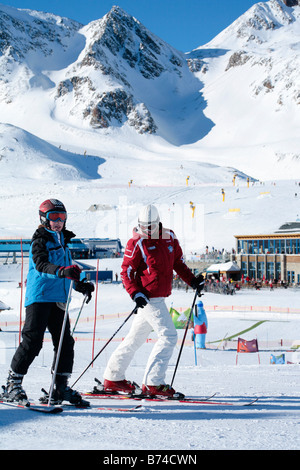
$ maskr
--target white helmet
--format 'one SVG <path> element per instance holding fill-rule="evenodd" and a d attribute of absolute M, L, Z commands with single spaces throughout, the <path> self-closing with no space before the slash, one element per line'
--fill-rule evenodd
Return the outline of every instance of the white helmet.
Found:
<path fill-rule="evenodd" d="M 160 220 L 159 214 L 157 208 L 153 205 L 149 204 L 149 205 L 144 206 L 140 211 L 138 219 L 138 224 L 141 231 L 145 234 L 149 236 L 153 235 L 158 229 Z"/>

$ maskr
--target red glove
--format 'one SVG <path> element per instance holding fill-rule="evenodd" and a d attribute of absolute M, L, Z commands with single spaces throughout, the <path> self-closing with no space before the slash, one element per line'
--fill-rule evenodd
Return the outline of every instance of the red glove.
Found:
<path fill-rule="evenodd" d="M 75 281 L 79 281 L 80 280 L 80 276 L 81 270 L 78 265 L 70 265 L 72 266 L 63 267 L 59 268 L 58 273 L 57 273 L 59 278 L 65 278 L 70 279 Z"/>

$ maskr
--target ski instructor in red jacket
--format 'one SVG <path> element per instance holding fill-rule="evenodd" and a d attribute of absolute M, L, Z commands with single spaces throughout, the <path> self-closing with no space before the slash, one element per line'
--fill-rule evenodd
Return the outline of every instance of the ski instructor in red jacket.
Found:
<path fill-rule="evenodd" d="M 138 348 L 143 344 L 152 330 L 156 333 L 158 339 L 149 357 L 143 379 L 142 392 L 148 395 L 174 396 L 175 390 L 165 383 L 165 377 L 168 364 L 177 341 L 177 332 L 165 302 L 165 297 L 169 296 L 172 290 L 173 270 L 189 285 L 199 291 L 203 286 L 203 276 L 195 277 L 183 260 L 182 250 L 173 231 L 162 227 L 156 206 L 148 205 L 141 209 L 138 220 L 138 227 L 133 230 L 133 237 L 128 241 L 125 251 L 121 274 L 123 283 L 127 291 L 139 309 L 133 320 L 131 328 L 128 334 L 111 356 L 104 373 L 104 388 L 108 391 L 118 391 L 128 393 L 135 391 L 135 384 L 125 379 L 125 372 Z"/>

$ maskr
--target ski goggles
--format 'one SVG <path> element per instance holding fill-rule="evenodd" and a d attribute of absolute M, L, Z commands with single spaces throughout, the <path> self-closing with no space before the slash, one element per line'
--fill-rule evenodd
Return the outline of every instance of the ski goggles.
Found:
<path fill-rule="evenodd" d="M 154 222 L 150 224 L 145 224 L 139 223 L 139 226 L 142 232 L 146 234 L 151 235 L 155 233 L 157 231 L 159 224 L 158 222 Z"/>
<path fill-rule="evenodd" d="M 67 218 L 67 213 L 65 212 L 48 212 L 46 216 L 46 218 L 50 221 L 56 222 L 57 221 L 65 222 Z"/>

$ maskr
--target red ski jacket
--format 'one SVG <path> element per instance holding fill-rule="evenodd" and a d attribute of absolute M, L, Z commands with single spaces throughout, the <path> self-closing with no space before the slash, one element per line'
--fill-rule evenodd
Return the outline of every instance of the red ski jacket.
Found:
<path fill-rule="evenodd" d="M 170 295 L 172 290 L 173 270 L 190 286 L 195 277 L 192 272 L 183 261 L 183 256 L 181 247 L 173 231 L 163 228 L 160 223 L 159 238 L 155 239 L 151 238 L 146 238 L 134 228 L 133 236 L 128 242 L 125 250 L 121 274 L 123 283 L 126 290 L 133 299 L 137 292 L 143 292 L 148 298 L 161 297 L 166 297 Z"/>

